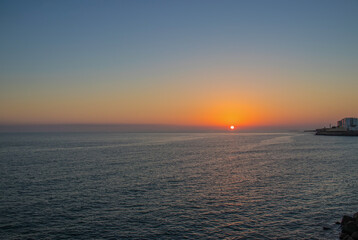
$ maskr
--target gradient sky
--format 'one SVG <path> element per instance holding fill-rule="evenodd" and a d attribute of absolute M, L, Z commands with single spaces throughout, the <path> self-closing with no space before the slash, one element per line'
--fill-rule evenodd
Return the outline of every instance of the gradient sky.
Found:
<path fill-rule="evenodd" d="M 207 1 L 135 1 L 2 1 L 0 7 L 0 124 L 71 124 L 75 123 L 114 124 L 118 123 L 135 124 L 218 125 L 235 124 L 241 126 L 323 126 L 349 116 L 358 116 L 358 1 L 353 0 L 347 1 L 310 0 L 304 1 Z"/>

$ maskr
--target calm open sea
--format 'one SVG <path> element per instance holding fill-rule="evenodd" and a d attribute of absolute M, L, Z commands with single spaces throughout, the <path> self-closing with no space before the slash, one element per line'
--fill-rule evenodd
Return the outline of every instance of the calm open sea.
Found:
<path fill-rule="evenodd" d="M 339 229 L 334 223 L 344 214 L 352 214 L 358 210 L 358 138 L 317 136 L 307 133 L 250 134 L 245 133 L 159 134 L 87 133 L 34 133 L 20 134 L 0 134 L 0 238 L 6 239 L 219 239 L 338 239 Z M 329 226 L 332 230 L 322 230 L 323 226 Z"/>

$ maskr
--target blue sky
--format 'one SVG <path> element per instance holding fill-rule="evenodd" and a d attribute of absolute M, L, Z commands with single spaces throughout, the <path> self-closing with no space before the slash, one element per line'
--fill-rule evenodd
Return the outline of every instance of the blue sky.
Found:
<path fill-rule="evenodd" d="M 297 58 L 312 57 L 317 59 L 343 56 L 344 61 L 356 60 L 358 49 L 355 45 L 358 39 L 356 27 L 358 5 L 357 1 L 1 1 L 1 28 L 5 34 L 1 37 L 1 72 L 10 73 L 19 72 L 34 73 L 72 71 L 90 71 L 95 66 L 110 70 L 119 66 L 123 68 L 167 60 L 177 63 L 186 58 L 191 59 L 193 55 L 239 54 L 245 52 L 265 51 Z"/>

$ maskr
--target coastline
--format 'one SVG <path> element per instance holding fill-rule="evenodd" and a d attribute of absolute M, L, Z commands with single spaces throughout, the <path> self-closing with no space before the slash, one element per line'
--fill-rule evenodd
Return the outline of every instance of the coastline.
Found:
<path fill-rule="evenodd" d="M 321 129 L 316 129 L 315 132 L 316 132 L 315 135 L 333 136 L 358 136 L 358 131 L 353 130 L 349 130 L 338 128 L 323 128 Z"/>

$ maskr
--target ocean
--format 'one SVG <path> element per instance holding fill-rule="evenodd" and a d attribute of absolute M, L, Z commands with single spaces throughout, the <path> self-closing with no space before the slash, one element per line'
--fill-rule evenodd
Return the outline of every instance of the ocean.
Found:
<path fill-rule="evenodd" d="M 358 211 L 358 137 L 338 137 L 316 136 L 311 133 L 236 133 L 0 133 L 0 239 L 339 239 L 339 225 L 334 224 L 345 214 L 351 215 Z"/>

